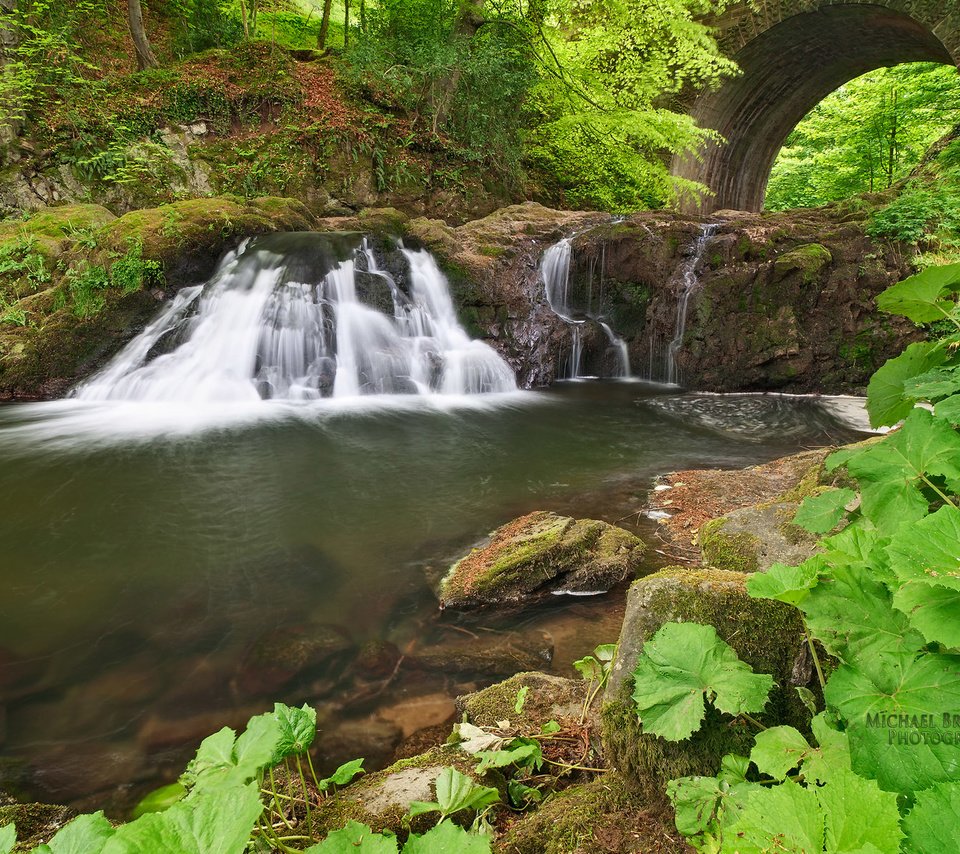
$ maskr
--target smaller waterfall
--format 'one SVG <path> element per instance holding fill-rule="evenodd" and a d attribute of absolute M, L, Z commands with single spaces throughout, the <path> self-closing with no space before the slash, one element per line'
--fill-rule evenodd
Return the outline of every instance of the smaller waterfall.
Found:
<path fill-rule="evenodd" d="M 566 379 L 582 378 L 583 346 L 584 325 L 589 321 L 597 323 L 605 333 L 616 358 L 616 365 L 613 376 L 620 378 L 631 378 L 627 343 L 613 332 L 610 326 L 593 313 L 593 265 L 591 271 L 585 307 L 579 309 L 571 305 L 570 284 L 570 272 L 572 257 L 571 238 L 564 238 L 546 249 L 541 259 L 540 276 L 548 303 L 555 314 L 569 326 L 571 331 L 571 355 L 567 364 Z M 602 306 L 603 294 L 603 256 L 601 256 L 600 285 L 599 301 Z"/>
<path fill-rule="evenodd" d="M 700 232 L 693 244 L 691 252 L 681 266 L 676 277 L 681 281 L 673 339 L 668 343 L 665 376 L 668 383 L 678 385 L 680 378 L 676 357 L 682 346 L 686 325 L 689 301 L 700 284 L 696 271 L 709 243 L 717 229 L 717 224 L 706 224 L 701 227 Z"/>

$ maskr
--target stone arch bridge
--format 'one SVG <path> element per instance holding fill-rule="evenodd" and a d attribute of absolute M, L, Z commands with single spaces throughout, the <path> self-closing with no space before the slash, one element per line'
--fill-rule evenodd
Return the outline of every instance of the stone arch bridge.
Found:
<path fill-rule="evenodd" d="M 909 62 L 925 61 L 956 65 L 960 62 L 960 0 L 756 0 L 737 4 L 712 21 L 721 49 L 739 63 L 743 74 L 697 96 L 690 111 L 701 126 L 716 129 L 726 140 L 725 144 L 709 143 L 698 157 L 677 158 L 672 165 L 673 174 L 702 182 L 714 193 L 703 201 L 701 211 L 720 209 L 762 210 L 771 167 L 790 130 L 826 95 L 853 78 L 880 67 Z"/>

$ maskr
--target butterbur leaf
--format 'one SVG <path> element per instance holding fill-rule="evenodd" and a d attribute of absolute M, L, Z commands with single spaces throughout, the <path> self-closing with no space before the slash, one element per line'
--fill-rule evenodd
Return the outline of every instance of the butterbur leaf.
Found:
<path fill-rule="evenodd" d="M 721 782 L 725 782 L 732 785 L 738 783 L 745 782 L 750 763 L 750 758 L 734 754 L 725 754 L 721 760 L 721 766 L 718 778 Z"/>
<path fill-rule="evenodd" d="M 750 854 L 771 851 L 809 854 L 823 852 L 824 830 L 824 817 L 815 792 L 789 781 L 770 788 L 757 787 L 750 790 L 735 820 L 723 826 L 722 854 Z"/>
<path fill-rule="evenodd" d="M 528 742 L 506 749 L 489 752 L 481 751 L 475 755 L 481 760 L 477 767 L 477 772 L 481 774 L 492 768 L 501 768 L 513 765 L 539 767 L 542 762 L 542 754 L 539 744 L 535 742 Z M 514 740 L 512 744 L 520 740 Z"/>
<path fill-rule="evenodd" d="M 755 783 L 742 782 L 731 785 L 720 779 L 711 777 L 687 777 L 670 781 L 667 785 L 667 794 L 674 806 L 676 828 L 685 835 L 692 836 L 706 832 L 719 820 L 729 823 L 735 820 L 750 791 L 760 786 Z"/>
<path fill-rule="evenodd" d="M 940 368 L 929 371 L 905 381 L 904 390 L 907 395 L 915 400 L 920 400 L 933 402 L 957 393 L 960 389 L 960 367 L 953 366 Z"/>
<path fill-rule="evenodd" d="M 258 785 L 253 782 L 246 785 L 227 788 L 197 789 L 188 797 L 161 813 L 151 813 L 116 829 L 103 848 L 102 854 L 157 854 L 161 852 L 176 852 L 180 854 L 241 854 L 246 848 L 252 828 L 263 808 L 260 798 Z"/>
<path fill-rule="evenodd" d="M 887 313 L 902 315 L 917 323 L 928 323 L 942 319 L 957 305 L 951 295 L 960 289 L 960 263 L 941 266 L 931 267 L 888 288 L 877 296 L 876 303 L 880 310 Z"/>
<path fill-rule="evenodd" d="M 331 784 L 337 786 L 344 786 L 348 784 L 358 775 L 364 773 L 362 766 L 365 760 L 362 757 L 345 763 L 338 767 L 330 777 L 325 778 L 320 781 L 320 786 L 321 790 L 327 790 Z"/>
<path fill-rule="evenodd" d="M 955 780 L 960 774 L 960 757 L 955 745 L 929 737 L 931 732 L 939 734 L 936 717 L 939 710 L 951 712 L 960 708 L 960 656 L 935 654 L 905 655 L 859 660 L 858 666 L 842 665 L 829 678 L 824 691 L 826 702 L 837 710 L 843 720 L 849 741 L 852 770 L 865 777 L 876 779 L 883 790 L 910 793 L 940 782 Z M 896 727 L 887 726 L 889 715 L 895 715 Z"/>
<path fill-rule="evenodd" d="M 902 582 L 918 582 L 960 590 L 960 510 L 945 504 L 933 514 L 922 519 L 914 525 L 900 529 L 887 547 L 891 567 Z"/>
<path fill-rule="evenodd" d="M 713 627 L 688 623 L 667 623 L 644 644 L 635 673 L 635 688 L 633 696 L 644 731 L 674 741 L 685 739 L 699 728 L 704 716 L 706 695 L 720 711 L 733 715 L 761 711 L 773 682 L 771 675 L 754 674 L 748 665 L 739 660 L 734 650 L 719 637 Z"/>
<path fill-rule="evenodd" d="M 529 690 L 529 686 L 522 686 L 518 691 L 514 707 L 514 712 L 521 715 Z"/>
<path fill-rule="evenodd" d="M 914 407 L 916 400 L 905 391 L 905 382 L 942 364 L 947 356 L 945 350 L 941 345 L 930 342 L 920 342 L 909 345 L 899 356 L 889 360 L 873 374 L 868 385 L 867 410 L 873 427 L 891 426 L 906 418 Z"/>
<path fill-rule="evenodd" d="M 236 732 L 227 726 L 209 736 L 202 741 L 193 759 L 189 762 L 185 771 L 181 778 L 181 782 L 188 787 L 196 783 L 199 778 L 212 771 L 218 771 L 234 766 L 233 751 L 236 739 Z"/>
<path fill-rule="evenodd" d="M 499 795 L 496 789 L 479 785 L 469 776 L 462 773 L 451 767 L 446 767 L 439 773 L 435 784 L 437 801 L 441 808 L 441 814 L 447 816 L 464 809 L 479 809 L 499 800 Z"/>
<path fill-rule="evenodd" d="M 179 782 L 157 788 L 149 793 L 140 800 L 132 812 L 133 819 L 151 812 L 161 812 L 180 800 L 187 794 L 186 788 Z"/>
<path fill-rule="evenodd" d="M 11 823 L 0 827 L 0 854 L 10 854 L 17 841 L 15 824 Z"/>
<path fill-rule="evenodd" d="M 261 769 L 273 764 L 273 760 L 281 740 L 281 725 L 274 713 L 266 713 L 249 719 L 244 732 L 237 739 L 234 748 L 234 761 L 238 769 L 248 779 L 252 779 Z"/>
<path fill-rule="evenodd" d="M 573 666 L 581 675 L 585 681 L 592 681 L 601 679 L 603 675 L 603 668 L 599 661 L 592 656 L 585 656 L 585 657 L 573 662 Z"/>
<path fill-rule="evenodd" d="M 411 819 L 423 814 L 434 812 L 440 812 L 441 810 L 439 803 L 433 802 L 411 801 L 408 807 L 407 818 Z"/>
<path fill-rule="evenodd" d="M 837 771 L 826 783 L 815 790 L 824 817 L 825 831 L 825 847 L 827 852 L 856 852 L 870 846 L 881 854 L 898 854 L 902 837 L 896 793 L 881 791 L 875 781 L 865 779 L 849 771 Z"/>
<path fill-rule="evenodd" d="M 817 713 L 817 704 L 816 697 L 811 690 L 803 686 L 794 686 L 797 693 L 801 701 L 811 714 L 814 715 Z"/>
<path fill-rule="evenodd" d="M 935 414 L 938 418 L 942 418 L 952 424 L 956 425 L 960 424 L 960 394 L 956 394 L 937 403 L 935 407 Z"/>
<path fill-rule="evenodd" d="M 930 643 L 940 643 L 950 647 L 960 647 L 960 591 L 943 587 L 934 587 L 922 582 L 909 582 L 903 584 L 893 595 L 893 605 L 908 616 L 910 624 L 916 630 Z"/>
<path fill-rule="evenodd" d="M 791 769 L 798 767 L 812 749 L 799 731 L 789 726 L 775 726 L 757 734 L 750 758 L 761 773 L 782 781 Z"/>
<path fill-rule="evenodd" d="M 817 583 L 820 572 L 827 568 L 822 556 L 814 556 L 798 566 L 786 566 L 782 564 L 775 564 L 766 571 L 749 574 L 746 585 L 747 591 L 752 598 L 765 598 L 784 602 L 791 605 L 797 606 L 808 596 L 810 591 Z"/>
<path fill-rule="evenodd" d="M 542 725 L 541 730 L 542 734 L 553 734 L 561 730 L 560 724 L 555 720 L 551 720 Z"/>
<path fill-rule="evenodd" d="M 846 506 L 856 498 L 856 493 L 847 488 L 829 489 L 817 495 L 809 497 L 804 500 L 794 518 L 794 523 L 813 533 L 827 533 L 837 526 L 846 513 Z"/>
<path fill-rule="evenodd" d="M 101 810 L 93 814 L 81 815 L 64 825 L 47 844 L 47 850 L 53 854 L 101 854 L 107 841 L 115 832 L 114 827 L 104 816 Z"/>
<path fill-rule="evenodd" d="M 921 491 L 923 475 L 942 476 L 952 490 L 954 484 L 960 486 L 960 435 L 945 421 L 937 419 L 925 409 L 913 409 L 901 429 L 889 435 L 882 441 L 864 448 L 837 452 L 829 457 L 826 464 L 831 470 L 840 464 L 845 464 L 848 471 L 859 481 L 862 501 L 861 512 L 881 529 L 895 530 L 900 524 L 920 521 L 929 511 L 929 499 Z"/>
<path fill-rule="evenodd" d="M 512 805 L 517 808 L 524 808 L 534 803 L 538 803 L 543 799 L 543 794 L 536 788 L 526 785 L 515 779 L 509 779 L 507 786 L 508 795 Z"/>
<path fill-rule="evenodd" d="M 272 760 L 273 765 L 289 755 L 304 753 L 312 743 L 316 734 L 316 710 L 305 703 L 301 708 L 293 708 L 277 702 L 274 708 L 274 715 L 279 727 L 279 739 Z"/>
<path fill-rule="evenodd" d="M 367 825 L 351 820 L 341 829 L 329 833 L 322 842 L 307 849 L 303 854 L 397 854 L 398 848 L 395 836 L 390 832 L 376 833 Z"/>
<path fill-rule="evenodd" d="M 902 826 L 906 835 L 905 852 L 953 852 L 960 851 L 960 783 L 954 781 L 940 784 L 917 794 L 915 803 L 911 811 L 903 819 Z"/>
<path fill-rule="evenodd" d="M 826 713 L 820 713 L 811 720 L 811 728 L 818 745 L 816 749 L 810 751 L 804 760 L 802 768 L 805 780 L 812 780 L 822 783 L 833 776 L 839 771 L 849 771 L 851 767 L 848 736 L 829 724 Z"/>
<path fill-rule="evenodd" d="M 599 661 L 604 663 L 612 661 L 616 654 L 617 644 L 603 644 L 596 647 L 593 654 L 597 659 Z"/>
<path fill-rule="evenodd" d="M 451 822 L 443 821 L 422 836 L 412 835 L 402 849 L 403 854 L 489 854 L 491 847 L 489 837 L 469 833 Z"/>
<path fill-rule="evenodd" d="M 919 633 L 911 629 L 907 616 L 893 607 L 891 595 L 885 584 L 875 578 L 872 570 L 862 564 L 851 564 L 832 568 L 828 580 L 818 584 L 798 606 L 805 616 L 808 628 L 830 653 L 845 661 L 859 660 L 865 658 L 916 652 L 924 643 Z"/>

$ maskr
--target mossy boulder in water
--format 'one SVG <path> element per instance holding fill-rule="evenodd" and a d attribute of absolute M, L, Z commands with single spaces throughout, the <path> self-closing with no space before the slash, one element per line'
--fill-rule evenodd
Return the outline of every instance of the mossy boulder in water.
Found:
<path fill-rule="evenodd" d="M 439 586 L 442 606 L 462 609 L 526 604 L 552 594 L 603 592 L 634 575 L 639 567 L 644 547 L 639 539 L 625 530 L 598 520 L 579 520 L 545 511 L 538 511 L 514 520 L 493 532 L 488 542 L 454 564 Z"/>
<path fill-rule="evenodd" d="M 509 720 L 513 726 L 537 731 L 550 720 L 559 720 L 565 718 L 579 718 L 586 697 L 587 683 L 582 680 L 576 680 L 534 671 L 516 674 L 504 681 L 464 696 L 458 697 L 456 703 L 457 711 L 464 715 L 467 721 L 477 726 L 494 726 L 500 721 Z M 516 711 L 519 695 L 523 688 L 527 689 L 521 711 Z"/>
<path fill-rule="evenodd" d="M 791 522 L 799 505 L 791 501 L 753 506 L 735 510 L 704 525 L 698 536 L 704 563 L 719 569 L 743 572 L 765 571 L 778 562 L 793 566 L 812 556 L 817 538 Z"/>
<path fill-rule="evenodd" d="M 629 591 L 627 607 L 616 657 L 608 683 L 603 712 L 604 744 L 608 761 L 636 787 L 652 797 L 662 796 L 667 780 L 688 775 L 715 775 L 724 753 L 749 754 L 755 731 L 747 725 L 734 721 L 709 707 L 701 729 L 686 741 L 672 742 L 643 732 L 632 701 L 634 671 L 644 643 L 667 622 L 684 622 L 713 625 L 719 634 L 755 672 L 773 675 L 775 686 L 760 718 L 766 725 L 789 724 L 806 730 L 810 718 L 795 689 L 798 685 L 811 688 L 812 671 L 799 612 L 783 603 L 751 598 L 744 588 L 748 574 L 715 569 L 671 567 L 635 582 Z"/>

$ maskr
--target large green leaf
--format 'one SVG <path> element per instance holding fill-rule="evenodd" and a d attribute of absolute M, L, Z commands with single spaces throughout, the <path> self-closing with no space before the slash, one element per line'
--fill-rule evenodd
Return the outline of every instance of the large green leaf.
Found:
<path fill-rule="evenodd" d="M 838 488 L 828 490 L 817 495 L 806 498 L 799 508 L 794 518 L 794 523 L 813 533 L 827 533 L 837 526 L 846 513 L 846 506 L 856 498 L 856 493 L 847 488 Z"/>
<path fill-rule="evenodd" d="M 905 851 L 911 854 L 926 854 L 926 852 L 960 852 L 960 782 L 953 781 L 940 784 L 928 790 L 918 793 L 914 807 L 905 817 L 902 825 L 906 835 Z"/>
<path fill-rule="evenodd" d="M 956 394 L 937 403 L 935 407 L 935 412 L 936 416 L 956 425 L 960 424 L 960 394 Z"/>
<path fill-rule="evenodd" d="M 104 846 L 102 854 L 157 854 L 161 852 L 175 852 L 179 854 L 241 854 L 245 850 L 254 825 L 263 808 L 260 798 L 258 785 L 253 782 L 243 786 L 195 791 L 187 798 L 161 813 L 150 813 L 128 824 L 120 826 Z"/>
<path fill-rule="evenodd" d="M 282 737 L 281 725 L 274 713 L 266 713 L 249 719 L 244 732 L 238 737 L 234 749 L 233 757 L 236 765 L 249 779 L 254 777 L 258 771 L 272 764 Z"/>
<path fill-rule="evenodd" d="M 387 835 L 376 833 L 367 825 L 351 820 L 341 829 L 329 833 L 322 842 L 307 849 L 303 854 L 397 854 L 398 848 L 395 836 L 391 833 Z"/>
<path fill-rule="evenodd" d="M 818 745 L 816 749 L 809 752 L 804 758 L 802 769 L 805 780 L 824 783 L 839 771 L 849 771 L 851 766 L 848 736 L 829 724 L 826 713 L 820 713 L 811 720 L 811 728 Z"/>
<path fill-rule="evenodd" d="M 896 793 L 881 791 L 874 780 L 867 780 L 849 771 L 837 771 L 825 784 L 815 790 L 825 821 L 825 851 L 829 854 L 844 854 L 861 850 L 866 846 L 872 846 L 883 854 L 898 854 L 903 833 L 900 828 Z"/>
<path fill-rule="evenodd" d="M 857 479 L 861 489 L 862 511 L 880 529 L 894 531 L 900 524 L 917 522 L 929 512 L 929 498 L 921 492 L 924 475 L 944 478 L 948 485 L 960 484 L 960 437 L 949 424 L 923 409 L 913 409 L 902 428 L 869 447 L 837 452 L 828 458 L 826 465 L 831 470 L 842 464 Z"/>
<path fill-rule="evenodd" d="M 437 802 L 423 802 L 415 801 L 411 803 L 408 812 L 411 817 L 428 812 L 439 811 L 444 818 L 461 810 L 468 809 L 478 810 L 500 800 L 498 789 L 477 784 L 470 776 L 463 774 L 453 767 L 445 767 L 436 778 L 435 786 Z"/>
<path fill-rule="evenodd" d="M 666 792 L 675 810 L 675 823 L 678 830 L 686 836 L 692 836 L 705 832 L 723 815 L 728 822 L 734 820 L 750 791 L 760 786 L 756 783 L 741 782 L 730 784 L 715 777 L 698 777 L 681 778 L 669 781 Z"/>
<path fill-rule="evenodd" d="M 719 637 L 713 627 L 687 623 L 667 623 L 645 643 L 637 664 L 633 697 L 644 731 L 675 741 L 686 738 L 699 728 L 705 712 L 704 697 L 710 699 L 719 710 L 733 715 L 761 711 L 774 680 L 769 675 L 753 673 L 750 667 L 738 658 L 735 651 Z"/>
<path fill-rule="evenodd" d="M 42 848 L 45 854 L 101 854 L 106 843 L 115 833 L 114 827 L 104 816 L 102 810 L 92 814 L 81 815 L 71 821 L 58 831 L 54 837 Z"/>
<path fill-rule="evenodd" d="M 878 308 L 882 311 L 907 317 L 917 323 L 928 323 L 943 319 L 955 306 L 955 301 L 949 296 L 960 289 L 960 263 L 942 266 L 931 267 L 888 288 L 877 296 L 876 301 Z"/>
<path fill-rule="evenodd" d="M 200 777 L 207 775 L 212 771 L 220 771 L 234 766 L 233 751 L 236 740 L 236 734 L 234 730 L 228 727 L 224 727 L 203 740 L 194 757 L 188 764 L 184 773 L 181 777 L 181 782 L 187 786 L 194 785 Z"/>
<path fill-rule="evenodd" d="M 952 714 L 960 710 L 960 656 L 932 654 L 912 655 L 904 654 L 899 656 L 867 657 L 858 661 L 856 666 L 842 665 L 829 677 L 824 693 L 827 703 L 836 709 L 844 721 L 849 740 L 852 769 L 863 776 L 877 780 L 881 788 L 890 791 L 908 793 L 928 788 L 936 783 L 960 778 L 960 752 L 953 743 L 945 744 L 938 727 L 943 713 Z"/>
<path fill-rule="evenodd" d="M 895 534 L 887 548 L 891 567 L 902 582 L 921 582 L 960 591 L 960 510 L 946 504 L 933 514 L 922 519 L 913 525 L 902 528 Z"/>
<path fill-rule="evenodd" d="M 490 854 L 491 846 L 489 837 L 476 834 L 471 834 L 449 821 L 443 821 L 422 836 L 412 835 L 402 849 L 403 854 Z"/>
<path fill-rule="evenodd" d="M 933 402 L 957 393 L 960 389 L 960 366 L 938 368 L 921 374 L 906 381 L 904 387 L 905 394 L 913 399 Z"/>
<path fill-rule="evenodd" d="M 825 570 L 827 566 L 823 558 L 818 555 L 797 566 L 786 566 L 782 564 L 775 564 L 766 571 L 753 573 L 748 577 L 746 588 L 751 597 L 773 599 L 797 606 L 808 596 L 811 589 L 816 585 L 820 572 Z"/>
<path fill-rule="evenodd" d="M 0 854 L 10 854 L 17 840 L 17 837 L 15 825 L 12 823 L 0 827 Z"/>
<path fill-rule="evenodd" d="M 912 653 L 924 645 L 923 637 L 911 629 L 907 616 L 894 608 L 889 590 L 865 565 L 852 563 L 833 568 L 799 605 L 805 616 L 808 628 L 830 653 L 845 661 L 853 661 L 863 657 L 898 656 L 905 651 Z"/>
<path fill-rule="evenodd" d="M 909 345 L 899 356 L 889 360 L 874 373 L 868 385 L 867 409 L 873 427 L 892 426 L 907 416 L 914 407 L 915 399 L 906 393 L 905 386 L 907 381 L 942 364 L 946 357 L 944 348 L 933 342 L 920 342 Z"/>
<path fill-rule="evenodd" d="M 276 749 L 271 761 L 274 765 L 288 755 L 302 753 L 307 750 L 312 743 L 316 734 L 316 710 L 306 703 L 300 708 L 291 707 L 276 702 L 273 714 L 277 721 L 279 729 L 279 738 Z"/>
<path fill-rule="evenodd" d="M 723 826 L 722 854 L 766 854 L 773 851 L 785 854 L 819 854 L 823 851 L 824 833 L 824 817 L 815 792 L 789 781 L 770 788 L 759 787 L 750 791 L 735 821 Z"/>
<path fill-rule="evenodd" d="M 801 733 L 791 726 L 779 726 L 769 728 L 757 734 L 750 758 L 760 772 L 780 781 L 784 780 L 790 770 L 799 766 L 801 762 L 813 749 Z"/>
<path fill-rule="evenodd" d="M 927 642 L 943 644 L 947 646 L 960 648 L 960 591 L 942 587 L 933 587 L 925 583 L 917 582 L 907 582 L 894 592 L 893 605 L 908 616 L 911 626 L 919 632 Z"/>
<path fill-rule="evenodd" d="M 139 801 L 132 811 L 132 817 L 136 818 L 151 812 L 161 812 L 181 800 L 188 793 L 182 783 L 178 782 L 160 787 L 150 792 Z"/>

